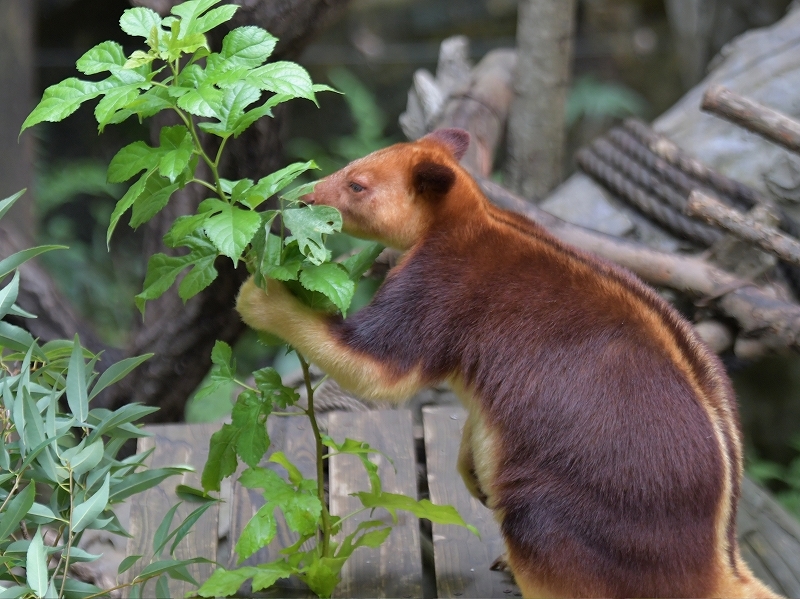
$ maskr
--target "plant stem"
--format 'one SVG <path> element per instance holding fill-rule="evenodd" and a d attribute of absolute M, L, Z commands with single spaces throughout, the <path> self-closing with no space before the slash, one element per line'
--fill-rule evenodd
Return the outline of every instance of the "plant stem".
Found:
<path fill-rule="evenodd" d="M 67 535 L 66 552 L 62 554 L 61 559 L 65 559 L 61 588 L 59 594 L 60 598 L 64 596 L 64 589 L 67 577 L 69 565 L 69 558 L 70 548 L 73 541 L 72 526 L 72 521 L 74 509 L 74 498 L 73 473 L 71 469 L 69 471 L 69 492 L 70 502 L 69 521 L 67 529 Z M 56 569 L 56 574 L 58 571 L 58 566 L 60 566 L 61 558 L 59 564 Z"/>
<path fill-rule="evenodd" d="M 317 486 L 317 495 L 322 507 L 321 520 L 322 520 L 321 541 L 322 548 L 321 553 L 322 557 L 328 557 L 330 543 L 331 529 L 330 516 L 325 499 L 324 484 L 324 447 L 314 409 L 314 389 L 311 383 L 309 364 L 299 351 L 295 350 L 301 365 L 305 384 L 308 396 L 308 407 L 306 411 L 311 424 L 315 439 L 316 451 Z"/>

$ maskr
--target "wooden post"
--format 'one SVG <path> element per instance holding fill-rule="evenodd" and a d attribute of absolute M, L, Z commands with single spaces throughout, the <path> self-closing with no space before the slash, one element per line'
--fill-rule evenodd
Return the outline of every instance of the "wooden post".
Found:
<path fill-rule="evenodd" d="M 530 200 L 540 200 L 561 181 L 564 147 L 564 123 L 567 88 L 571 64 L 575 0 L 522 0 L 519 4 L 517 35 L 518 58 L 514 100 L 512 104 L 508 127 L 508 146 L 509 154 L 505 180 L 506 186 Z"/>

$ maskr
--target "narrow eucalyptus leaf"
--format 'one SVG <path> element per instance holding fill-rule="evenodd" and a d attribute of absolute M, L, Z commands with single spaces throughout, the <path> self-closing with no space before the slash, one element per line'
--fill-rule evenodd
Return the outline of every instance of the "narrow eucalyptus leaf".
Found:
<path fill-rule="evenodd" d="M 0 320 L 9 313 L 17 298 L 19 290 L 19 272 L 16 271 L 11 281 L 4 287 L 0 291 Z"/>
<path fill-rule="evenodd" d="M 0 201 L 0 219 L 2 219 L 5 215 L 20 197 L 25 193 L 26 189 L 22 189 L 16 193 Z"/>
<path fill-rule="evenodd" d="M 103 484 L 98 491 L 84 502 L 80 504 L 73 510 L 72 523 L 72 532 L 77 533 L 81 531 L 92 523 L 106 508 L 109 502 L 109 491 L 110 477 L 108 474 Z"/>
<path fill-rule="evenodd" d="M 26 574 L 27 582 L 36 597 L 42 598 L 46 594 L 48 585 L 48 575 L 46 559 L 46 555 L 41 534 L 41 529 L 38 528 L 28 548 L 26 559 Z"/>
<path fill-rule="evenodd" d="M 154 355 L 152 354 L 145 354 L 143 355 L 124 359 L 114 364 L 105 370 L 98 379 L 88 397 L 91 400 L 107 387 L 114 384 L 120 380 L 142 363 Z"/>
<path fill-rule="evenodd" d="M 86 367 L 83 356 L 83 349 L 80 344 L 79 336 L 76 334 L 74 338 L 74 344 L 67 376 L 67 402 L 72 413 L 78 420 L 81 425 L 85 423 L 89 413 L 86 374 Z"/>
<path fill-rule="evenodd" d="M 31 508 L 35 499 L 35 487 L 33 483 L 29 483 L 15 497 L 10 500 L 5 509 L 0 516 L 0 542 L 8 539 L 13 532 L 15 532 L 19 524 Z"/>

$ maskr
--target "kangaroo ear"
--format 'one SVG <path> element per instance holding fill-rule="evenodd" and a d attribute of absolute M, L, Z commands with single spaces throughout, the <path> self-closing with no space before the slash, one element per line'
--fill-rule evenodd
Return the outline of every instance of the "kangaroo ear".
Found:
<path fill-rule="evenodd" d="M 422 161 L 414 166 L 412 170 L 412 179 L 414 188 L 417 193 L 421 195 L 427 195 L 435 197 L 440 197 L 446 194 L 450 190 L 454 183 L 456 178 L 456 174 L 454 170 L 448 166 L 429 161 Z"/>
<path fill-rule="evenodd" d="M 438 129 L 427 135 L 422 138 L 424 140 L 431 140 L 445 146 L 451 153 L 456 160 L 461 160 L 468 148 L 470 139 L 469 133 L 463 129 L 455 128 L 446 128 L 444 129 Z"/>

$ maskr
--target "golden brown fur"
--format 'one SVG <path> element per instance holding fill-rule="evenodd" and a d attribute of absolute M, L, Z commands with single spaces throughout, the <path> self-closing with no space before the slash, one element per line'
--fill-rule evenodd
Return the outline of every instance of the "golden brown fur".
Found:
<path fill-rule="evenodd" d="M 734 528 L 742 466 L 741 443 L 733 391 L 718 360 L 697 337 L 690 325 L 643 283 L 623 269 L 562 244 L 533 222 L 492 206 L 458 163 L 469 141 L 465 132 L 444 129 L 413 143 L 398 144 L 358 160 L 320 182 L 309 201 L 334 206 L 342 212 L 347 232 L 406 250 L 404 261 L 392 271 L 370 305 L 344 321 L 303 307 L 280 283 L 270 280 L 266 294 L 250 281 L 242 288 L 237 308 L 250 326 L 275 333 L 293 345 L 345 387 L 367 397 L 398 401 L 431 384 L 448 380 L 470 411 L 459 455 L 459 470 L 470 492 L 494 509 L 507 545 L 509 564 L 525 596 L 595 596 L 774 597 L 774 593 L 754 578 L 740 557 Z"/>

